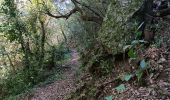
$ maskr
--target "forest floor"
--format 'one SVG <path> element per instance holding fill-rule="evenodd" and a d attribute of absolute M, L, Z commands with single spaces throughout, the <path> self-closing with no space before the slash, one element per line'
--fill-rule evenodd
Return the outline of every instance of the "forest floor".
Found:
<path fill-rule="evenodd" d="M 78 77 L 77 73 L 80 65 L 79 60 L 78 62 L 79 56 L 76 50 L 74 48 L 71 53 L 71 59 L 68 60 L 63 66 L 64 66 L 64 70 L 62 74 L 63 76 L 63 78 L 59 80 L 57 80 L 50 84 L 45 85 L 35 88 L 34 88 L 32 92 L 25 95 L 25 96 L 19 99 L 23 100 L 62 100 L 67 99 L 70 93 L 75 91 L 77 86 L 76 85 L 76 81 Z"/>
<path fill-rule="evenodd" d="M 147 71 L 145 75 L 142 79 L 143 83 L 143 85 L 139 85 L 132 81 L 127 82 L 123 82 L 123 85 L 124 83 L 126 87 L 125 91 L 121 92 L 117 92 L 115 88 L 113 86 L 113 91 L 112 89 L 110 93 L 111 93 L 114 99 L 121 100 L 129 99 L 136 100 L 154 100 L 152 99 L 159 100 L 170 100 L 170 35 L 166 37 L 168 39 L 162 43 L 160 47 L 156 47 L 152 46 L 143 51 L 141 55 L 140 54 L 141 58 L 143 56 L 146 60 L 147 58 L 149 63 L 150 68 Z M 104 88 L 106 89 L 105 91 L 109 89 Z M 109 87 L 109 84 L 108 85 Z"/>
<path fill-rule="evenodd" d="M 93 78 L 89 74 L 87 78 L 82 80 L 84 84 L 84 85 L 79 88 L 72 96 L 69 100 L 154 100 L 170 100 L 170 35 L 166 35 L 161 38 L 165 38 L 159 45 L 155 43 L 148 47 L 144 50 L 140 49 L 137 51 L 140 59 L 145 59 L 149 63 L 149 67 L 145 72 L 144 70 L 143 75 L 140 81 L 138 81 L 136 76 L 132 77 L 129 81 L 123 81 L 119 76 L 128 74 L 122 72 L 122 67 L 123 61 L 119 62 L 121 66 L 117 66 L 118 70 L 117 68 L 118 73 L 113 73 L 110 75 L 106 76 L 102 78 Z M 123 69 L 129 66 L 124 65 Z M 83 81 L 86 80 L 88 81 Z"/>
<path fill-rule="evenodd" d="M 170 35 L 167 36 L 163 36 L 167 39 L 161 43 L 159 47 L 155 46 L 154 45 L 149 47 L 144 50 L 139 50 L 138 56 L 144 59 L 147 59 L 150 65 L 149 69 L 144 72 L 144 75 L 140 83 L 137 81 L 137 77 L 132 77 L 131 80 L 127 81 L 123 81 L 119 79 L 116 77 L 121 75 L 114 74 L 114 73 L 104 77 L 100 78 L 93 78 L 88 72 L 83 75 L 79 76 L 79 78 L 76 76 L 77 72 L 78 69 L 79 71 L 79 58 L 78 54 L 76 50 L 72 50 L 71 57 L 71 58 L 65 65 L 66 68 L 63 74 L 65 78 L 60 80 L 58 80 L 50 84 L 35 88 L 32 92 L 27 95 L 22 99 L 20 100 L 66 100 L 64 99 L 73 100 L 125 100 L 129 99 L 134 100 L 151 100 L 155 99 L 166 100 L 170 100 Z M 121 92 L 116 90 L 117 85 L 118 86 L 122 84 L 123 84 L 124 88 Z M 121 68 L 117 70 L 121 71 Z M 122 63 L 124 62 L 119 62 Z"/>

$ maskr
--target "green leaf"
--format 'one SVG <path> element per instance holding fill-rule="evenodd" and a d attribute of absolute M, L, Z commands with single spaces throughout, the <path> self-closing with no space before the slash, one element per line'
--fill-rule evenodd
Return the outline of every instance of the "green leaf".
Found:
<path fill-rule="evenodd" d="M 139 41 L 137 40 L 133 40 L 131 43 L 131 45 L 135 45 L 139 43 Z"/>
<path fill-rule="evenodd" d="M 143 40 L 139 40 L 140 43 L 149 43 L 147 41 Z"/>
<path fill-rule="evenodd" d="M 136 58 L 136 52 L 132 49 L 130 49 L 128 53 L 128 56 L 131 58 Z"/>
<path fill-rule="evenodd" d="M 128 74 L 124 76 L 124 80 L 127 81 L 129 81 L 132 77 L 132 75 L 130 74 Z"/>
<path fill-rule="evenodd" d="M 143 70 L 137 70 L 136 75 L 138 79 L 138 81 L 140 81 L 143 75 Z"/>
<path fill-rule="evenodd" d="M 133 40 L 131 43 L 131 45 L 136 46 L 134 45 L 140 44 L 144 44 L 149 42 L 142 40 Z"/>
<path fill-rule="evenodd" d="M 141 62 L 140 60 L 140 68 L 145 69 L 147 65 L 145 61 L 146 60 L 142 60 Z"/>
<path fill-rule="evenodd" d="M 108 96 L 104 99 L 109 100 L 113 100 L 113 97 L 112 96 Z"/>
<path fill-rule="evenodd" d="M 125 51 L 133 46 L 131 45 L 127 45 L 123 47 L 124 52 Z"/>
<path fill-rule="evenodd" d="M 123 84 L 119 85 L 119 86 L 115 88 L 118 92 L 122 92 L 126 89 L 124 84 Z"/>
<path fill-rule="evenodd" d="M 138 32 L 136 32 L 136 37 L 139 38 L 142 36 L 142 32 L 140 31 Z"/>

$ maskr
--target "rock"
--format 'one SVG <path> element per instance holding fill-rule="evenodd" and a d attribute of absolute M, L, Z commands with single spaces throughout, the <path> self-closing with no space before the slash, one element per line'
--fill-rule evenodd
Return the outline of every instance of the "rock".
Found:
<path fill-rule="evenodd" d="M 160 64 L 165 62 L 167 60 L 164 58 L 160 58 L 158 62 Z"/>

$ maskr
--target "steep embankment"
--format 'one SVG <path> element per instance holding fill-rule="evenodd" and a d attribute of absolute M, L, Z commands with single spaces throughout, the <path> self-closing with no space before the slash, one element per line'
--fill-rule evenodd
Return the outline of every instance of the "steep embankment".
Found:
<path fill-rule="evenodd" d="M 135 67 L 135 66 L 130 65 L 128 61 L 122 61 L 118 62 L 116 67 L 116 71 L 113 71 L 112 74 L 106 76 L 101 78 L 93 78 L 93 76 L 89 75 L 84 76 L 81 81 L 83 85 L 74 93 L 73 93 L 71 98 L 68 100 L 104 100 L 107 98 L 105 97 L 112 98 L 107 100 L 125 100 L 129 99 L 134 100 L 150 100 L 154 99 L 169 100 L 170 98 L 170 34 L 168 35 L 163 34 L 159 39 L 163 39 L 164 40 L 160 43 L 160 47 L 155 47 L 159 45 L 155 43 L 149 47 L 144 50 L 140 49 L 137 51 L 139 57 L 147 60 L 148 64 L 148 69 L 144 71 L 140 81 L 137 81 L 138 78 L 136 76 L 132 76 L 128 81 L 123 81 L 121 76 L 126 74 L 122 72 L 122 68 L 127 68 L 128 66 Z M 117 87 L 123 83 L 122 87 Z"/>

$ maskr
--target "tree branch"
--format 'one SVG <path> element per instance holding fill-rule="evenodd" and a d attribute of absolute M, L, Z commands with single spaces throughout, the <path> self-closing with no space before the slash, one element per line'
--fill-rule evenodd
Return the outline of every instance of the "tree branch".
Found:
<path fill-rule="evenodd" d="M 68 19 L 71 15 L 77 12 L 78 10 L 79 9 L 75 8 L 73 9 L 68 13 L 64 15 L 53 15 L 48 9 L 45 14 L 46 14 L 51 17 L 56 18 L 64 18 Z"/>
<path fill-rule="evenodd" d="M 59 18 L 63 18 L 67 19 L 73 14 L 77 12 L 78 12 L 82 15 L 80 16 L 82 20 L 87 21 L 91 21 L 95 22 L 99 24 L 101 24 L 103 20 L 103 17 L 99 16 L 101 15 L 99 14 L 92 9 L 85 5 L 83 5 L 77 1 L 75 0 L 71 0 L 75 7 L 73 8 L 75 9 L 73 9 L 68 13 L 64 15 L 56 15 L 52 14 L 47 8 L 45 14 L 46 14 L 51 17 L 58 19 Z M 87 15 L 83 13 L 82 9 L 77 5 L 80 4 L 83 6 L 84 6 L 90 10 L 96 15 L 97 15 L 97 17 L 95 16 L 87 16 Z"/>
<path fill-rule="evenodd" d="M 102 24 L 103 20 L 102 18 L 93 16 L 82 15 L 81 18 L 83 21 L 91 21 L 95 22 L 99 24 Z"/>
<path fill-rule="evenodd" d="M 96 15 L 100 17 L 101 18 L 103 17 L 98 13 L 88 6 L 79 2 L 76 0 L 71 0 L 78 4 L 80 4 L 80 5 L 85 7 L 91 11 Z"/>
<path fill-rule="evenodd" d="M 169 15 L 170 15 L 170 8 L 166 8 L 168 9 L 158 10 L 160 11 L 156 12 L 156 17 L 163 17 Z"/>

